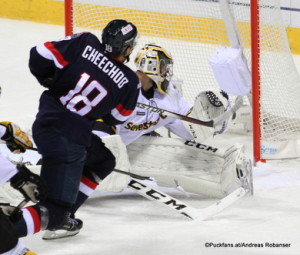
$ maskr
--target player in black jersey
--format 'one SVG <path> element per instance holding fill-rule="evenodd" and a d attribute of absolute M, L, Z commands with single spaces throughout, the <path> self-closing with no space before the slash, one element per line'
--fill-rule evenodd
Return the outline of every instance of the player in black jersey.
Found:
<path fill-rule="evenodd" d="M 136 43 L 137 29 L 135 25 L 125 20 L 113 20 L 103 29 L 101 43 L 95 35 L 88 33 L 75 34 L 58 41 L 47 42 L 32 48 L 30 53 L 29 66 L 31 73 L 36 77 L 40 84 L 47 88 L 42 94 L 40 98 L 39 110 L 32 128 L 34 140 L 42 157 L 41 177 L 47 182 L 49 192 L 47 198 L 36 205 L 24 209 L 23 217 L 16 225 L 20 237 L 30 235 L 44 229 L 55 229 L 60 225 L 76 234 L 76 229 L 81 227 L 79 223 L 74 223 L 67 213 L 76 201 L 79 187 L 81 178 L 86 179 L 88 184 L 97 183 L 111 172 L 115 165 L 115 158 L 98 137 L 92 136 L 92 128 L 95 121 L 100 118 L 113 125 L 125 122 L 135 108 L 140 86 L 138 78 L 134 72 L 124 64 L 128 59 Z M 97 158 L 97 169 L 90 169 L 88 160 L 95 159 L 91 152 L 93 146 L 97 146 L 102 152 Z"/>

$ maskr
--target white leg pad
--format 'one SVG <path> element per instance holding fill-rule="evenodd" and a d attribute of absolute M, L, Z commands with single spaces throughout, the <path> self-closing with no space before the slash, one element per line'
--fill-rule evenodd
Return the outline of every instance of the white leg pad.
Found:
<path fill-rule="evenodd" d="M 122 141 L 119 135 L 113 135 L 111 136 L 103 137 L 101 138 L 102 140 L 105 144 L 107 148 L 109 148 L 116 158 L 116 167 L 114 168 L 129 172 L 130 167 L 130 163 L 128 159 L 126 146 L 125 145 Z M 107 176 L 100 184 L 97 189 L 97 190 L 104 191 L 121 192 L 124 188 L 126 188 L 130 178 L 126 175 L 114 172 L 113 172 Z"/>
<path fill-rule="evenodd" d="M 237 188 L 241 186 L 237 178 L 236 169 L 237 163 L 242 153 L 243 146 L 238 145 L 230 146 L 226 151 L 212 145 L 194 144 L 188 142 L 184 143 L 181 139 L 154 137 L 146 137 L 146 136 L 127 146 L 128 155 L 131 163 L 133 173 L 145 176 L 153 177 L 157 181 L 158 185 L 169 187 L 182 187 L 185 191 L 205 196 L 212 197 L 221 198 Z"/>

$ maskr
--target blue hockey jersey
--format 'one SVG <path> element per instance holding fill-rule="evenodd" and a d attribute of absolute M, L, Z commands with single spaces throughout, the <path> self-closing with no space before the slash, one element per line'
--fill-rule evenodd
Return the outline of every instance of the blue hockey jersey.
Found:
<path fill-rule="evenodd" d="M 129 117 L 135 108 L 140 86 L 138 78 L 132 70 L 123 64 L 118 62 L 107 55 L 97 37 L 90 33 L 82 33 L 66 37 L 58 41 L 47 42 L 32 48 L 30 52 L 29 67 L 32 74 L 36 77 L 40 84 L 48 88 L 42 94 L 40 98 L 39 110 L 35 120 L 44 125 L 51 125 L 59 132 L 75 142 L 82 144 L 88 144 L 90 135 L 94 121 L 100 118 L 104 120 L 107 124 L 114 125 L 122 123 Z"/>

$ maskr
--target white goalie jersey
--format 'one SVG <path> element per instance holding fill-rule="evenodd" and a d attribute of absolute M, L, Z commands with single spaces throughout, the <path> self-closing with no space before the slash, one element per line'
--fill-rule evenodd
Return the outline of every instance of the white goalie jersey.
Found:
<path fill-rule="evenodd" d="M 140 137 L 145 134 L 155 130 L 160 127 L 164 127 L 168 129 L 173 133 L 178 136 L 186 140 L 191 140 L 194 138 L 191 133 L 187 130 L 180 120 L 164 116 L 164 115 L 136 107 L 132 115 L 127 122 L 117 126 L 117 131 L 116 133 L 120 135 L 123 142 L 127 145 L 138 139 Z M 186 115 L 191 111 L 192 105 L 185 100 L 180 94 L 173 84 L 170 82 L 168 89 L 166 94 L 162 94 L 155 89 L 153 98 L 148 99 L 140 92 L 138 99 L 138 102 L 156 107 L 181 114 Z"/>

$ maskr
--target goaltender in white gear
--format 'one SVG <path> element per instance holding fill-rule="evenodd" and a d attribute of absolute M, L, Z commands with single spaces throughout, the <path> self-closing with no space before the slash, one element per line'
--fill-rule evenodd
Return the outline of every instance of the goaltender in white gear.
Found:
<path fill-rule="evenodd" d="M 200 142 L 209 136 L 223 133 L 228 125 L 228 120 L 224 121 L 217 130 L 204 131 L 207 127 L 196 127 L 192 125 L 192 134 L 180 120 L 142 109 L 137 107 L 131 117 L 124 123 L 116 127 L 116 135 L 109 136 L 101 131 L 94 131 L 114 154 L 117 160 L 116 169 L 127 171 L 140 175 L 153 177 L 159 185 L 169 187 L 180 187 L 186 191 L 208 197 L 222 198 L 240 186 L 246 186 L 248 173 L 251 167 L 250 161 L 245 158 L 242 145 L 234 145 L 224 149 L 219 148 L 212 144 L 206 145 Z M 165 50 L 156 44 L 146 44 L 137 55 L 135 62 L 138 69 L 137 74 L 142 82 L 142 89 L 138 98 L 138 102 L 164 109 L 184 115 L 188 115 L 192 112 L 191 116 L 204 120 L 212 119 L 225 112 L 230 106 L 226 93 L 214 90 L 203 92 L 196 98 L 194 108 L 183 98 L 178 90 L 171 82 L 173 61 L 172 56 Z M 113 173 L 104 179 L 98 189 L 105 191 L 120 191 L 127 187 L 129 177 L 118 173 Z M 147 136 L 142 136 L 149 133 L 160 127 L 165 127 L 180 138 L 170 138 Z M 126 146 L 122 145 L 122 141 Z"/>

